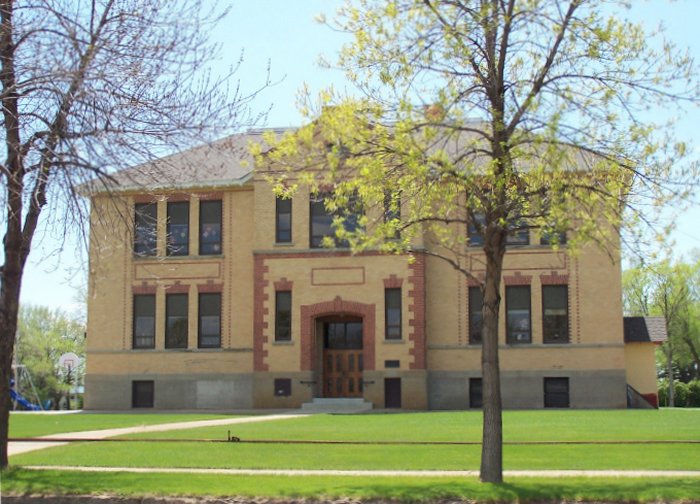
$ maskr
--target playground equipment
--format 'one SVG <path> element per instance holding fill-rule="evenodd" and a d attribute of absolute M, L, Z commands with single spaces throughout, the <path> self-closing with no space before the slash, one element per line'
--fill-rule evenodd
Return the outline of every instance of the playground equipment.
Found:
<path fill-rule="evenodd" d="M 11 379 L 10 386 L 11 384 L 10 394 L 13 405 L 13 409 L 17 409 L 18 405 L 25 410 L 38 411 L 45 409 L 41 402 L 31 377 L 31 375 L 25 366 L 16 364 L 11 367 L 15 378 Z M 22 380 L 28 382 L 31 388 L 36 404 L 29 401 L 19 390 L 18 384 Z"/>

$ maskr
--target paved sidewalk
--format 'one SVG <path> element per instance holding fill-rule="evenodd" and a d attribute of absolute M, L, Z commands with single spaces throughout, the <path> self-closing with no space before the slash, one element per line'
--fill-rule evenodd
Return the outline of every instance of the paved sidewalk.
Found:
<path fill-rule="evenodd" d="M 298 470 L 272 469 L 221 469 L 199 468 L 168 468 L 102 467 L 67 466 L 23 466 L 27 469 L 42 470 L 63 470 L 85 472 L 98 472 L 157 473 L 196 474 L 244 475 L 314 476 L 372 476 L 395 477 L 399 476 L 416 477 L 478 477 L 479 470 L 451 471 L 425 470 L 424 471 L 408 470 Z M 700 478 L 700 471 L 660 470 L 507 470 L 502 473 L 507 477 L 625 477 L 633 478 L 654 477 L 683 477 Z"/>
<path fill-rule="evenodd" d="M 120 428 L 53 434 L 38 437 L 43 438 L 92 439 L 113 437 L 128 434 L 150 432 L 158 432 L 193 428 L 270 421 L 305 417 L 309 414 L 288 413 L 290 414 L 277 414 L 223 419 L 180 422 Z M 8 446 L 8 456 L 69 444 L 65 442 L 46 441 L 48 442 L 10 442 Z"/>

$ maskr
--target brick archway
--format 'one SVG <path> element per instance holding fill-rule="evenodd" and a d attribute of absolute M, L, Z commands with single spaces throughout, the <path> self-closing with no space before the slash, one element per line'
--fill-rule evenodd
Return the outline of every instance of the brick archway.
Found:
<path fill-rule="evenodd" d="M 352 301 L 345 301 L 339 295 L 332 301 L 301 306 L 301 332 L 300 336 L 301 356 L 301 371 L 313 371 L 316 355 L 316 347 L 313 336 L 314 322 L 319 317 L 341 314 L 361 317 L 363 321 L 363 342 L 364 370 L 375 370 L 375 318 L 376 308 L 375 304 L 368 304 Z"/>

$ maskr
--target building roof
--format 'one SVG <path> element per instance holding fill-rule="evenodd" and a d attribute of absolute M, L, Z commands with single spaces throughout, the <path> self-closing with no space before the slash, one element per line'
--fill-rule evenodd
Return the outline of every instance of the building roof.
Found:
<path fill-rule="evenodd" d="M 666 328 L 666 322 L 664 317 L 644 317 L 639 316 L 635 317 L 624 317 L 624 343 L 636 343 L 636 342 L 661 344 L 668 339 Z"/>
<path fill-rule="evenodd" d="M 202 145 L 119 171 L 111 175 L 111 180 L 103 183 L 94 182 L 86 184 L 80 190 L 87 193 L 171 190 L 198 188 L 211 188 L 243 185 L 251 179 L 254 166 L 254 161 L 249 151 L 249 143 L 254 142 L 262 142 L 262 134 L 265 130 L 257 129 L 240 134 L 236 134 Z"/>

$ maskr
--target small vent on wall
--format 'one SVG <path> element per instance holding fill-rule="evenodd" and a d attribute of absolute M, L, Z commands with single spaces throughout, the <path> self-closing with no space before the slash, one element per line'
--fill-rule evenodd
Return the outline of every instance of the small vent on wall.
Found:
<path fill-rule="evenodd" d="M 398 360 L 385 360 L 385 368 L 400 368 L 400 361 Z"/>

